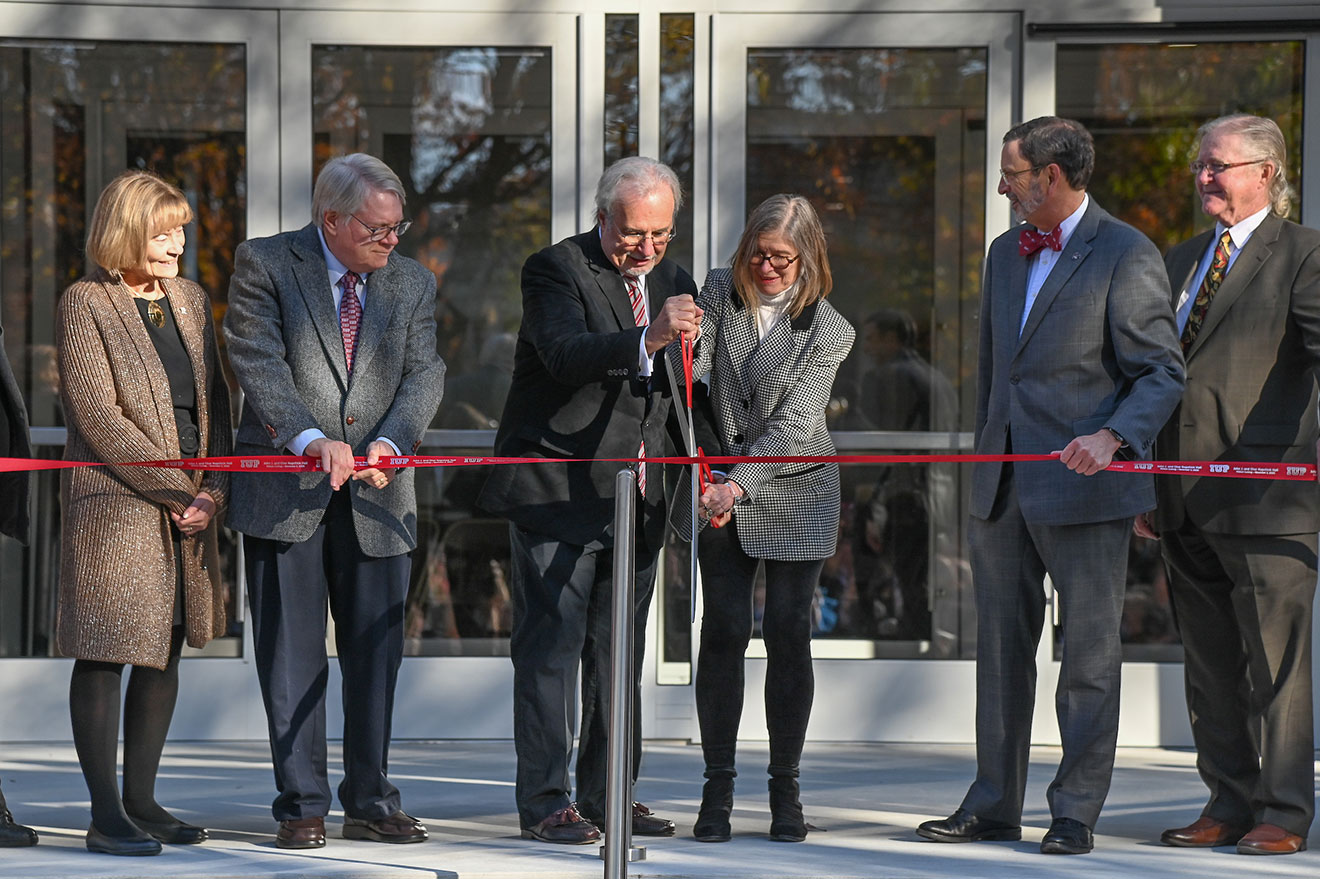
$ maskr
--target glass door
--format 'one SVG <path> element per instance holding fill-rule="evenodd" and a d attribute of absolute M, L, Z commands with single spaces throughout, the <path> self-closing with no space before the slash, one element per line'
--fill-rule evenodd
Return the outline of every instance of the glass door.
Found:
<path fill-rule="evenodd" d="M 840 449 L 849 453 L 947 452 L 969 447 L 974 411 L 977 306 L 985 243 L 1008 226 L 1008 210 L 988 182 L 997 167 L 999 137 L 1010 125 L 1018 28 L 1014 15 L 832 15 L 715 15 L 712 84 L 712 265 L 727 264 L 749 210 L 773 192 L 798 192 L 811 200 L 825 223 L 834 278 L 832 302 L 857 329 L 857 340 L 836 381 L 828 415 Z M 972 736 L 974 613 L 964 534 L 966 473 L 958 464 L 876 464 L 845 466 L 839 547 L 817 590 L 815 613 L 816 703 L 809 735 L 819 739 L 970 741 Z M 745 737 L 760 736 L 760 661 L 749 664 Z"/>
<path fill-rule="evenodd" d="M 404 182 L 412 227 L 398 249 L 432 269 L 438 280 L 437 315 L 439 350 L 447 365 L 445 398 L 426 438 L 421 454 L 489 454 L 511 376 L 514 342 L 521 317 L 520 268 L 527 255 L 578 230 L 576 159 L 577 21 L 571 14 L 288 13 L 281 17 L 282 229 L 296 229 L 308 223 L 314 175 L 330 157 L 359 151 L 374 154 L 392 167 Z M 512 671 L 508 656 L 510 615 L 507 524 L 481 515 L 474 507 L 486 468 L 436 468 L 418 473 L 418 535 L 406 621 L 406 659 L 401 677 L 394 733 L 402 737 L 504 738 L 512 735 Z"/>

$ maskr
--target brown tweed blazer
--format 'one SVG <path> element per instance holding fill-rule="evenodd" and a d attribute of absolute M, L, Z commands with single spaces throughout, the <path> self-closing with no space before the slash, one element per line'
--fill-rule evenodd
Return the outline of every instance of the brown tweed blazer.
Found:
<path fill-rule="evenodd" d="M 62 470 L 61 499 L 63 509 L 57 640 L 60 653 L 77 658 L 163 668 L 167 664 L 178 576 L 169 512 L 182 513 L 203 488 L 223 507 L 229 487 L 228 473 L 111 466 Z M 70 286 L 59 302 L 57 340 L 63 405 L 68 429 L 65 460 L 119 462 L 178 458 L 180 454 L 168 378 L 130 293 L 101 271 Z M 230 398 L 219 361 L 209 299 L 199 285 L 179 278 L 163 285 L 194 369 L 201 456 L 230 454 L 232 447 Z M 196 648 L 222 632 L 225 625 L 223 597 L 213 559 L 218 523 L 214 522 L 200 536 L 182 539 L 187 641 Z"/>

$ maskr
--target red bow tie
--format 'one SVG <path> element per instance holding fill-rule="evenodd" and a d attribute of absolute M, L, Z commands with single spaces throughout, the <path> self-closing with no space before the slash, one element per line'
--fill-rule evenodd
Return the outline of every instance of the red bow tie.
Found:
<path fill-rule="evenodd" d="M 1046 246 L 1055 251 L 1060 251 L 1062 247 L 1061 236 L 1061 226 L 1057 226 L 1048 233 L 1042 233 L 1031 227 L 1024 228 L 1020 233 L 1019 244 L 1019 254 L 1024 257 L 1029 256 Z"/>

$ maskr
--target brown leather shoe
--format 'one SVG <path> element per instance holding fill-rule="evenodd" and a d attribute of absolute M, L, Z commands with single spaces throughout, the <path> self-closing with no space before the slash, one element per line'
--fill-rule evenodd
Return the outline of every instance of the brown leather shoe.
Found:
<path fill-rule="evenodd" d="M 1291 833 L 1281 827 L 1266 823 L 1260 823 L 1238 841 L 1237 852 L 1241 854 L 1268 855 L 1291 854 L 1306 850 L 1307 842 L 1304 837 Z"/>
<path fill-rule="evenodd" d="M 1178 847 L 1216 847 L 1236 844 L 1247 832 L 1249 828 L 1232 824 L 1209 816 L 1202 816 L 1188 826 L 1168 829 L 1162 833 L 1160 839 L 1163 844 Z"/>
<path fill-rule="evenodd" d="M 285 849 L 304 849 L 324 847 L 325 843 L 324 817 L 317 817 L 291 819 L 280 822 L 276 838 L 276 846 Z"/>
<path fill-rule="evenodd" d="M 426 827 L 419 821 L 401 810 L 397 810 L 386 818 L 373 820 L 345 817 L 342 834 L 345 839 L 374 841 L 388 843 L 417 843 L 429 839 L 429 833 Z"/>
<path fill-rule="evenodd" d="M 530 828 L 524 828 L 521 832 L 522 838 L 539 840 L 545 842 L 563 844 L 589 844 L 599 840 L 600 832 L 596 826 L 582 817 L 573 803 L 548 816 Z"/>
<path fill-rule="evenodd" d="M 644 804 L 634 801 L 632 805 L 632 834 L 640 835 L 666 837 L 674 835 L 676 831 L 675 822 L 656 815 Z"/>

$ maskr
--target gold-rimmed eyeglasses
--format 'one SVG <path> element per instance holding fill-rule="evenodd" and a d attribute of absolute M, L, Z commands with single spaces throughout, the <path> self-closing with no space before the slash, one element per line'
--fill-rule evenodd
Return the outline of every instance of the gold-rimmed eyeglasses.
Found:
<path fill-rule="evenodd" d="M 368 231 L 368 240 L 374 242 L 382 240 L 392 232 L 396 237 L 402 237 L 412 225 L 412 221 L 404 220 L 396 224 L 384 226 L 372 226 L 365 223 L 354 215 L 348 214 Z"/>
<path fill-rule="evenodd" d="M 641 245 L 643 241 L 649 238 L 655 246 L 664 246 L 671 242 L 677 235 L 677 229 L 672 227 L 665 230 L 647 231 L 624 229 L 618 229 L 618 237 L 626 246 L 633 247 Z"/>

